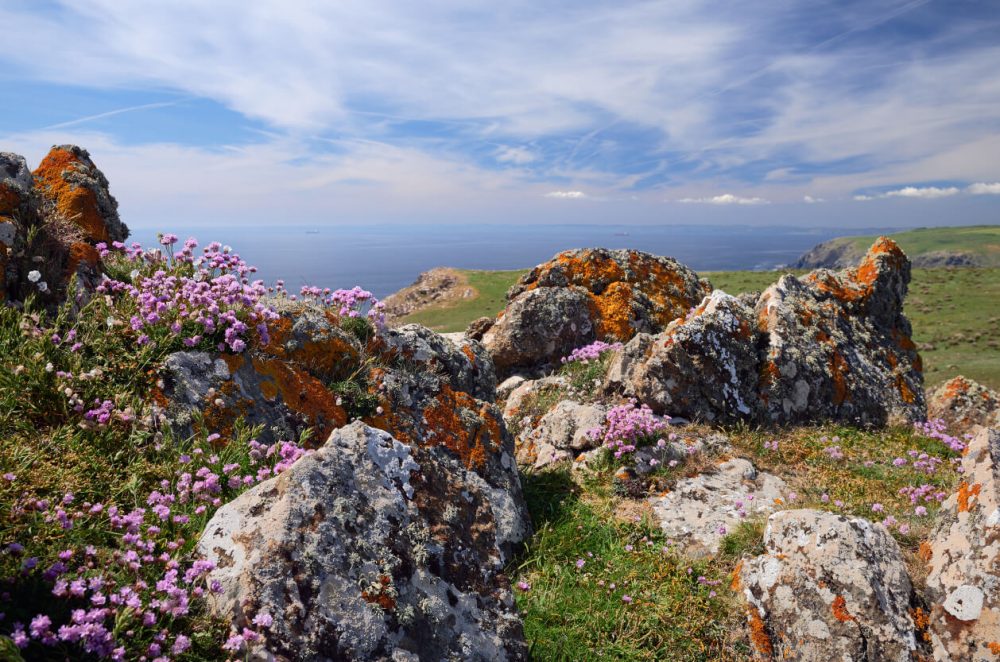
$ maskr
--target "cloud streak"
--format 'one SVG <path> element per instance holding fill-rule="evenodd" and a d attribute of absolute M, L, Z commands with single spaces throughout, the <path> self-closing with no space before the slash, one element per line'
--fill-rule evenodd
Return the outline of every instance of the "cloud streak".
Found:
<path fill-rule="evenodd" d="M 736 205 L 753 205 L 770 204 L 769 200 L 759 197 L 743 197 L 728 193 L 710 197 L 694 198 L 683 198 L 678 200 L 678 202 L 686 204 Z"/>

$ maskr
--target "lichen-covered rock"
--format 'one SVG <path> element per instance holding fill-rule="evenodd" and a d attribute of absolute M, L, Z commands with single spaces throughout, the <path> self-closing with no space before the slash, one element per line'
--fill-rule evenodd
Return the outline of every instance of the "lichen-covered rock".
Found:
<path fill-rule="evenodd" d="M 513 388 L 504 400 L 503 417 L 510 423 L 520 420 L 525 414 L 525 407 L 530 400 L 546 393 L 560 393 L 569 388 L 569 381 L 563 376 L 553 375 L 535 380 L 523 380 Z M 557 398 L 553 403 L 557 402 L 561 398 Z"/>
<path fill-rule="evenodd" d="M 591 430 L 600 428 L 604 422 L 608 407 L 601 404 L 583 404 L 570 400 L 565 400 L 560 402 L 542 417 L 534 427 L 516 441 L 516 456 L 519 464 L 539 469 L 550 464 L 575 457 L 576 453 L 593 448 L 600 444 L 588 434 Z"/>
<path fill-rule="evenodd" d="M 736 298 L 716 289 L 689 315 L 671 323 L 664 332 L 654 336 L 638 335 L 612 359 L 604 385 L 605 391 L 616 391 L 638 399 L 656 412 L 709 421 L 729 421 L 739 419 L 759 419 L 761 415 L 756 385 L 761 357 L 757 349 L 759 335 L 752 310 Z"/>
<path fill-rule="evenodd" d="M 945 421 L 951 434 L 958 435 L 967 433 L 977 426 L 1000 427 L 1000 393 L 962 376 L 958 376 L 939 385 L 927 395 L 928 419 L 941 419 Z"/>
<path fill-rule="evenodd" d="M 482 341 L 492 357 L 499 374 L 506 375 L 518 369 L 535 371 L 551 364 L 578 347 L 592 342 L 597 336 L 587 292 L 581 288 L 543 288 L 526 292 L 509 303 L 502 315 L 484 335 Z"/>
<path fill-rule="evenodd" d="M 910 264 L 904 253 L 889 238 L 881 237 L 869 250 L 860 266 L 839 273 L 821 269 L 798 279 L 786 276 L 762 293 L 756 308 L 760 332 L 767 334 L 767 348 L 760 374 L 760 395 L 770 421 L 786 423 L 833 420 L 862 425 L 885 425 L 893 416 L 913 421 L 925 419 L 922 365 L 911 338 L 911 326 L 903 314 L 903 303 L 910 278 Z"/>
<path fill-rule="evenodd" d="M 912 586 L 897 543 L 881 524 L 813 510 L 788 510 L 770 515 L 764 537 L 765 554 L 742 563 L 734 580 L 734 587 L 741 587 L 748 604 L 748 617 L 751 640 L 757 652 L 768 659 L 813 661 L 818 660 L 886 661 L 909 662 L 917 649 L 915 628 L 910 613 Z"/>
<path fill-rule="evenodd" d="M 694 555 L 716 554 L 722 539 L 736 528 L 741 521 L 754 515 L 770 513 L 780 505 L 784 496 L 785 484 L 780 478 L 766 473 L 758 473 L 750 462 L 741 458 L 725 460 L 712 470 L 678 482 L 669 493 L 649 499 L 656 521 L 668 538 L 680 544 L 687 553 Z"/>
<path fill-rule="evenodd" d="M 496 375 L 491 357 L 480 343 L 464 337 L 449 339 L 420 325 L 410 324 L 398 328 L 387 330 L 383 339 L 387 349 L 408 361 L 424 366 L 428 370 L 440 372 L 448 376 L 451 387 L 485 401 L 492 402 L 496 399 Z"/>
<path fill-rule="evenodd" d="M 74 145 L 62 145 L 53 147 L 33 173 L 37 189 L 46 205 L 50 207 L 50 213 L 58 214 L 61 218 L 74 224 L 81 229 L 87 241 L 96 242 L 124 241 L 129 235 L 128 229 L 118 216 L 116 199 L 110 194 L 108 180 L 92 161 L 88 152 Z"/>
<path fill-rule="evenodd" d="M 962 461 L 962 481 L 956 493 L 945 501 L 939 514 L 939 525 L 931 541 L 921 546 L 921 554 L 930 568 L 926 582 L 927 596 L 931 606 L 930 629 L 936 660 L 967 660 L 971 662 L 994 662 L 1000 658 L 1000 530 L 1000 428 L 980 428 L 970 443 Z"/>
<path fill-rule="evenodd" d="M 223 591 L 210 597 L 210 610 L 241 628 L 264 612 L 274 617 L 259 652 L 280 660 L 446 660 L 526 660 L 527 651 L 509 582 L 501 572 L 510 557 L 507 542 L 522 539 L 529 528 L 509 494 L 490 486 L 440 446 L 406 445 L 385 432 L 357 423 L 334 432 L 321 449 L 301 459 L 280 476 L 261 483 L 217 511 L 199 542 L 198 551 L 216 565 L 209 578 L 220 582 Z"/>
<path fill-rule="evenodd" d="M 482 337 L 501 374 L 507 374 L 516 368 L 535 369 L 550 365 L 576 348 L 596 340 L 626 341 L 639 332 L 656 333 L 673 320 L 683 316 L 710 291 L 710 286 L 692 271 L 672 259 L 629 250 L 579 249 L 564 252 L 525 275 L 509 291 L 507 308 Z"/>

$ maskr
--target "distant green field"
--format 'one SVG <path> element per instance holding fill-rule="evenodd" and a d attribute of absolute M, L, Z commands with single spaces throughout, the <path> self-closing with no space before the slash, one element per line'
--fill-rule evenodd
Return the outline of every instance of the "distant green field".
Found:
<path fill-rule="evenodd" d="M 984 261 L 983 266 L 1000 267 L 1000 224 L 990 226 L 973 226 L 950 228 L 923 228 L 890 235 L 911 258 L 921 254 L 936 251 L 965 252 L 980 256 Z M 872 244 L 877 236 L 843 237 L 835 241 L 850 242 L 862 255 Z"/>
<path fill-rule="evenodd" d="M 958 269 L 915 269 L 906 308 L 925 366 L 926 383 L 929 387 L 960 374 L 1000 390 L 1000 268 L 980 269 Z M 493 316 L 505 307 L 505 291 L 526 271 L 467 271 L 470 283 L 481 295 L 449 307 L 428 309 L 407 317 L 402 321 L 420 323 L 442 332 L 464 330 L 470 321 L 483 316 Z M 780 276 L 782 272 L 703 272 L 715 287 L 732 294 L 763 290 Z"/>
<path fill-rule="evenodd" d="M 464 299 L 456 303 L 430 308 L 416 312 L 401 319 L 399 323 L 418 323 L 440 332 L 463 331 L 471 321 L 484 316 L 494 316 L 506 306 L 506 290 L 528 270 L 492 271 L 462 270 L 470 285 L 477 290 L 479 296 L 469 299 Z"/>

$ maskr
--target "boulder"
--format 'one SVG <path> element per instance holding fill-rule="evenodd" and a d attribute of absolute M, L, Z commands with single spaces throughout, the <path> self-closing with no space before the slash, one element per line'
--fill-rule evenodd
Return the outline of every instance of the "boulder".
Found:
<path fill-rule="evenodd" d="M 946 500 L 938 514 L 939 524 L 932 539 L 921 546 L 921 555 L 927 562 L 929 571 L 926 582 L 926 594 L 931 605 L 930 630 L 936 660 L 997 661 L 1000 657 L 1000 528 L 1000 428 L 980 428 L 970 443 L 962 460 L 962 481 L 956 493 Z"/>
<path fill-rule="evenodd" d="M 893 420 L 922 421 L 925 417 L 921 361 L 910 338 L 910 324 L 901 311 L 911 271 L 906 257 L 892 241 L 883 237 L 873 246 L 859 267 L 837 273 L 820 269 L 801 278 L 786 275 L 759 296 L 732 297 L 715 291 L 688 315 L 671 323 L 664 332 L 654 335 L 637 334 L 611 361 L 603 383 L 604 393 L 634 397 L 658 412 L 713 422 L 743 420 L 767 424 L 789 424 L 830 421 L 866 426 L 881 426 Z"/>
<path fill-rule="evenodd" d="M 757 330 L 753 310 L 736 298 L 716 289 L 689 315 L 671 323 L 664 332 L 654 336 L 641 334 L 632 339 L 624 349 L 613 357 L 604 382 L 604 390 L 636 398 L 657 412 L 714 422 L 761 418 L 756 386 L 760 361 L 757 347 L 760 334 Z"/>
<path fill-rule="evenodd" d="M 722 539 L 736 528 L 743 519 L 772 512 L 781 504 L 784 497 L 785 484 L 780 478 L 766 473 L 759 473 L 748 460 L 737 458 L 723 461 L 711 470 L 693 477 L 680 480 L 669 493 L 649 499 L 655 520 L 668 538 L 678 543 L 689 555 L 702 556 L 717 553 Z M 669 452 L 676 452 L 669 445 Z"/>
<path fill-rule="evenodd" d="M 881 524 L 814 510 L 788 510 L 770 515 L 764 537 L 765 554 L 742 562 L 734 579 L 734 588 L 741 588 L 747 601 L 750 636 L 757 653 L 766 658 L 780 660 L 844 660 L 878 662 L 909 662 L 917 652 L 916 630 L 910 614 L 912 587 L 898 544 Z"/>
<path fill-rule="evenodd" d="M 516 456 L 519 465 L 539 469 L 555 462 L 575 457 L 576 453 L 594 448 L 600 443 L 589 436 L 589 431 L 602 427 L 608 407 L 601 404 L 583 404 L 570 400 L 560 402 L 542 417 L 534 427 L 516 442 Z"/>
<path fill-rule="evenodd" d="M 37 206 L 33 191 L 34 181 L 24 158 L 12 153 L 0 152 L 0 302 L 7 297 L 8 283 L 14 284 L 19 281 L 18 264 L 14 257 L 23 246 L 25 228 L 32 224 L 37 214 Z"/>
<path fill-rule="evenodd" d="M 937 386 L 927 395 L 928 419 L 941 419 L 946 423 L 952 435 L 961 435 L 967 433 L 977 426 L 1000 427 L 1000 393 L 962 376 L 958 376 Z"/>
<path fill-rule="evenodd" d="M 78 227 L 86 241 L 93 243 L 98 242 L 124 241 L 129 235 L 129 230 L 120 219 L 117 210 L 118 203 L 110 193 L 108 180 L 92 161 L 87 151 L 74 145 L 62 145 L 53 147 L 33 173 L 37 189 L 49 214 L 54 214 Z"/>
<path fill-rule="evenodd" d="M 656 333 L 675 319 L 684 315 L 710 291 L 710 286 L 689 269 L 672 259 L 632 250 L 580 249 L 563 252 L 525 275 L 508 292 L 508 306 L 482 337 L 500 373 L 505 375 L 517 369 L 536 369 L 551 365 L 576 348 L 597 340 L 626 341 L 639 332 Z"/>
<path fill-rule="evenodd" d="M 760 396 L 768 420 L 785 424 L 829 420 L 865 426 L 883 425 L 895 417 L 913 422 L 925 419 L 926 411 L 923 393 L 922 364 L 911 339 L 911 327 L 902 310 L 910 275 L 909 261 L 896 244 L 883 236 L 872 246 L 858 267 L 835 273 L 821 268 L 799 279 L 786 275 L 762 294 L 756 306 L 759 330 L 766 335 L 766 350 L 760 374 Z"/>
<path fill-rule="evenodd" d="M 511 544 L 523 539 L 531 528 L 511 494 L 492 487 L 441 446 L 407 445 L 381 431 L 358 422 L 334 432 L 323 446 L 276 477 L 259 484 L 216 512 L 198 544 L 199 553 L 215 564 L 208 581 L 218 581 L 222 590 L 208 599 L 212 614 L 228 619 L 236 628 L 248 626 L 259 613 L 274 618 L 255 655 L 281 660 L 391 660 L 527 660 L 527 649 L 504 565 L 510 560 Z"/>
<path fill-rule="evenodd" d="M 496 401 L 496 373 L 490 356 L 481 343 L 462 336 L 446 337 L 414 323 L 394 329 L 387 329 L 382 339 L 389 352 L 408 362 L 418 364 L 428 370 L 448 376 L 450 386 L 459 391 L 463 391 L 478 399 L 490 402 Z"/>

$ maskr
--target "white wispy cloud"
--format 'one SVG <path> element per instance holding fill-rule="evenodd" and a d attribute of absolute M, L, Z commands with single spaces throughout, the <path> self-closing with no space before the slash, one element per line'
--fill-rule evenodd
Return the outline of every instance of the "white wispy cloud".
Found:
<path fill-rule="evenodd" d="M 692 198 L 682 198 L 677 201 L 685 204 L 701 204 L 724 205 L 751 205 L 770 204 L 769 200 L 759 197 L 745 197 L 727 193 L 710 197 Z"/>
<path fill-rule="evenodd" d="M 911 198 L 934 199 L 956 195 L 961 191 L 956 187 L 921 187 L 907 186 L 902 188 L 885 192 L 882 197 L 900 197 Z"/>
<path fill-rule="evenodd" d="M 588 197 L 585 192 L 573 190 L 568 191 L 552 191 L 545 194 L 545 197 L 565 199 L 580 199 Z"/>
<path fill-rule="evenodd" d="M 504 146 L 496 151 L 496 159 L 501 162 L 506 163 L 511 163 L 517 165 L 522 165 L 537 161 L 537 156 L 533 151 L 525 147 L 513 146 Z"/>
<path fill-rule="evenodd" d="M 817 197 L 814 197 L 810 195 L 805 195 L 803 198 L 804 203 L 813 204 L 821 203 L 825 202 L 825 199 Z"/>
<path fill-rule="evenodd" d="M 1000 182 L 994 183 L 975 183 L 968 186 L 966 190 L 973 195 L 1000 195 Z"/>

